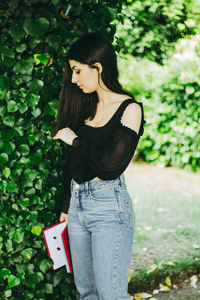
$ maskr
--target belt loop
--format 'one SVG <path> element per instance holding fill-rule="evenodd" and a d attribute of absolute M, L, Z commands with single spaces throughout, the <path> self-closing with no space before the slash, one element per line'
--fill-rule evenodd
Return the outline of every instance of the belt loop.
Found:
<path fill-rule="evenodd" d="M 92 186 L 91 181 L 88 181 L 88 192 L 89 194 L 92 187 L 90 186 Z"/>
<path fill-rule="evenodd" d="M 124 173 L 122 173 L 119 178 L 120 178 L 120 183 L 121 187 L 125 187 L 126 186 Z"/>
<path fill-rule="evenodd" d="M 119 183 L 120 187 L 122 187 L 122 183 L 121 174 L 119 177 Z"/>
<path fill-rule="evenodd" d="M 85 189 L 88 194 L 88 188 L 89 190 L 88 185 L 88 181 L 86 181 L 85 184 Z"/>

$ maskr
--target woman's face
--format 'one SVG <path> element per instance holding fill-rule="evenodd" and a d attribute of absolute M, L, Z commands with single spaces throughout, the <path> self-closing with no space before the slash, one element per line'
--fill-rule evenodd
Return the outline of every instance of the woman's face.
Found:
<path fill-rule="evenodd" d="M 85 93 L 91 93 L 95 91 L 99 88 L 98 79 L 98 73 L 97 69 L 93 68 L 90 68 L 87 64 L 83 64 L 77 61 L 73 60 L 70 59 L 69 62 L 71 68 L 73 72 L 72 74 L 72 78 L 71 79 L 72 83 L 77 84 L 81 90 Z"/>

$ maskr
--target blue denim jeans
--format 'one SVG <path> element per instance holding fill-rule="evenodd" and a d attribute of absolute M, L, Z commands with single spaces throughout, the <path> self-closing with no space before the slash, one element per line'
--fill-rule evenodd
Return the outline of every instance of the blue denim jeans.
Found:
<path fill-rule="evenodd" d="M 131 198 L 127 190 L 124 174 L 123 173 L 117 179 L 111 180 L 103 180 L 87 181 L 81 184 L 77 184 L 72 178 L 71 185 L 71 195 L 70 204 L 68 212 L 68 230 L 74 276 L 75 284 L 80 296 L 80 300 L 113 300 L 130 299 L 127 293 L 129 273 L 128 270 L 132 255 L 133 239 L 135 224 L 135 214 Z"/>

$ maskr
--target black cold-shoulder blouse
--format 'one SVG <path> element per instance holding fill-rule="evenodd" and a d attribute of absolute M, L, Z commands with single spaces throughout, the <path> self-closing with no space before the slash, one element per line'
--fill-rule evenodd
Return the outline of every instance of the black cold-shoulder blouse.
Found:
<path fill-rule="evenodd" d="M 71 194 L 70 186 L 72 178 L 79 184 L 97 177 L 103 180 L 110 180 L 115 179 L 123 173 L 132 159 L 140 138 L 144 131 L 143 126 L 145 123 L 142 103 L 132 99 L 125 99 L 120 105 L 112 117 L 104 126 L 98 127 L 93 127 L 86 124 L 82 124 L 76 133 L 78 136 L 73 140 L 71 149 L 70 150 L 70 159 L 68 169 L 66 173 L 64 193 L 62 196 L 62 212 L 67 213 L 69 206 Z M 121 118 L 126 107 L 131 103 L 135 103 L 139 104 L 142 110 L 142 118 L 138 135 L 133 129 L 126 126 L 121 123 Z"/>

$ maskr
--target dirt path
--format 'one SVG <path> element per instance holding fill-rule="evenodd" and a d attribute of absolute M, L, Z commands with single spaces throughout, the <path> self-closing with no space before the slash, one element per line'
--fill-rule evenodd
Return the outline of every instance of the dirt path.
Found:
<path fill-rule="evenodd" d="M 129 165 L 125 172 L 125 176 L 127 184 L 127 186 L 131 186 L 133 182 L 139 187 L 150 187 L 154 188 L 158 190 L 166 191 L 175 192 L 181 193 L 182 195 L 189 196 L 193 196 L 200 197 L 200 172 L 196 173 L 191 173 L 187 171 L 181 169 L 177 169 L 172 167 L 162 168 L 158 167 L 145 163 L 136 163 L 134 162 Z"/>
<path fill-rule="evenodd" d="M 127 186 L 130 187 L 134 184 L 134 186 L 142 187 L 147 188 L 145 187 L 153 188 L 159 191 L 165 191 L 177 193 L 190 197 L 195 197 L 200 198 L 200 172 L 196 173 L 191 173 L 185 170 L 174 168 L 173 167 L 163 168 L 158 167 L 145 163 L 137 163 L 133 162 L 135 163 L 131 163 L 124 173 L 126 178 Z M 200 300 L 200 279 L 198 280 L 196 288 L 193 287 L 192 288 L 188 279 L 180 284 L 173 287 L 170 292 L 165 293 L 163 292 L 148 298 L 143 298 L 141 299 L 170 300 Z M 134 299 L 132 295 L 130 299 Z"/>
<path fill-rule="evenodd" d="M 159 300 L 199 300 L 200 298 L 200 283 L 198 282 L 196 286 L 196 288 L 190 286 L 190 284 L 187 280 L 186 282 L 183 282 L 179 287 L 172 289 L 172 291 L 165 293 L 161 293 L 157 295 L 154 295 L 154 299 Z"/>

